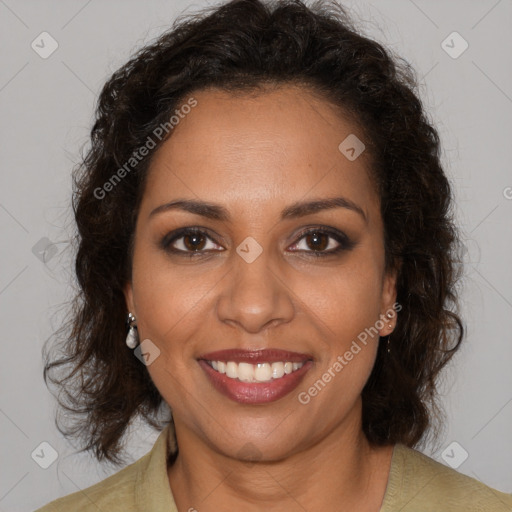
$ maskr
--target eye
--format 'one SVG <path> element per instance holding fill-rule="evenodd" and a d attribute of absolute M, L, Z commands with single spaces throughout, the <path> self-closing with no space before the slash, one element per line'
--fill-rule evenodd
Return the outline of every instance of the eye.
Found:
<path fill-rule="evenodd" d="M 299 235 L 299 240 L 291 248 L 292 251 L 311 253 L 315 256 L 326 256 L 338 253 L 344 250 L 351 250 L 355 245 L 345 234 L 337 230 L 322 228 L 311 228 Z"/>
<path fill-rule="evenodd" d="M 345 250 L 350 250 L 355 246 L 355 242 L 351 241 L 343 232 L 337 230 L 324 228 L 310 228 L 299 235 L 298 241 L 288 248 L 293 252 L 300 252 L 309 253 L 313 256 L 327 256 L 335 254 Z M 219 252 L 224 250 L 223 247 L 215 243 L 208 231 L 197 227 L 188 227 L 179 229 L 165 236 L 160 244 L 163 249 L 176 255 L 188 257 L 197 257 L 205 254 L 209 252 Z"/>
<path fill-rule="evenodd" d="M 162 247 L 166 250 L 180 255 L 189 256 L 199 255 L 205 252 L 224 250 L 224 248 L 214 243 L 210 235 L 205 230 L 197 228 L 182 228 L 165 236 L 161 243 Z"/>

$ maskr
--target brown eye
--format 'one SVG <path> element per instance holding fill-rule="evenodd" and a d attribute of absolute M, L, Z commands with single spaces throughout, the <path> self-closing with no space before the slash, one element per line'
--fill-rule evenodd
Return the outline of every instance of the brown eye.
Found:
<path fill-rule="evenodd" d="M 349 239 L 346 234 L 333 228 L 314 228 L 302 232 L 297 241 L 291 247 L 292 251 L 300 252 L 314 256 L 327 256 L 350 250 L 354 248 L 356 244 L 353 240 Z"/>
<path fill-rule="evenodd" d="M 196 256 L 208 253 L 222 251 L 224 248 L 215 243 L 208 233 L 198 228 L 182 228 L 164 237 L 161 243 L 161 247 L 167 251 L 175 254 L 187 256 Z"/>
<path fill-rule="evenodd" d="M 204 248 L 206 242 L 206 238 L 202 234 L 195 233 L 183 236 L 183 244 L 187 250 L 194 251 L 200 250 Z"/>
<path fill-rule="evenodd" d="M 329 243 L 329 237 L 327 234 L 320 232 L 311 232 L 305 236 L 306 243 L 311 250 L 318 251 L 323 251 L 328 247 Z"/>

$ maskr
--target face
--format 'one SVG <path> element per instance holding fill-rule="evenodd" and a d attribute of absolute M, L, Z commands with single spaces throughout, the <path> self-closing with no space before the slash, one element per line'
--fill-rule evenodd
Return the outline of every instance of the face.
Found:
<path fill-rule="evenodd" d="M 285 86 L 257 95 L 235 95 L 217 90 L 200 91 L 193 95 L 198 104 L 174 128 L 172 136 L 157 150 L 150 167 L 136 225 L 132 280 L 125 289 L 128 310 L 136 315 L 140 341 L 148 339 L 161 352 L 147 368 L 158 390 L 173 411 L 178 435 L 186 432 L 218 452 L 238 458 L 249 442 L 260 458 L 274 460 L 305 449 L 334 432 L 360 432 L 361 393 L 374 365 L 380 335 L 388 335 L 395 320 L 380 322 L 383 315 L 392 308 L 395 298 L 395 277 L 385 272 L 383 230 L 379 200 L 367 167 L 367 154 L 350 160 L 337 148 L 349 134 L 363 135 L 328 104 L 300 88 Z M 336 199 L 329 207 L 319 202 Z"/>

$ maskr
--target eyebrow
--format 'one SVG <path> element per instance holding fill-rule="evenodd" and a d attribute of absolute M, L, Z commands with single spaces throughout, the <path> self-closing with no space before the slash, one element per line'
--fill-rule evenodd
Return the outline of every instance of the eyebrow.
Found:
<path fill-rule="evenodd" d="M 281 211 L 281 220 L 303 217 L 321 211 L 336 208 L 344 208 L 356 212 L 367 222 L 367 216 L 362 208 L 352 201 L 343 197 L 334 197 L 303 202 L 295 202 Z M 178 199 L 159 206 L 152 210 L 148 217 L 153 217 L 154 215 L 176 209 L 183 210 L 209 219 L 227 222 L 231 222 L 231 217 L 228 210 L 219 204 L 189 199 Z"/>

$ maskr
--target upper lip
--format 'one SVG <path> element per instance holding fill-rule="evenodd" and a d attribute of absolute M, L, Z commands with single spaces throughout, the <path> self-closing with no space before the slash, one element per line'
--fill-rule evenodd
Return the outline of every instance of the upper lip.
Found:
<path fill-rule="evenodd" d="M 254 364 L 268 362 L 303 362 L 314 359 L 311 355 L 307 354 L 288 351 L 273 348 L 271 349 L 249 350 L 237 349 L 229 349 L 211 352 L 203 355 L 198 358 L 209 361 L 222 361 L 226 362 L 230 361 L 239 363 L 244 362 Z"/>

